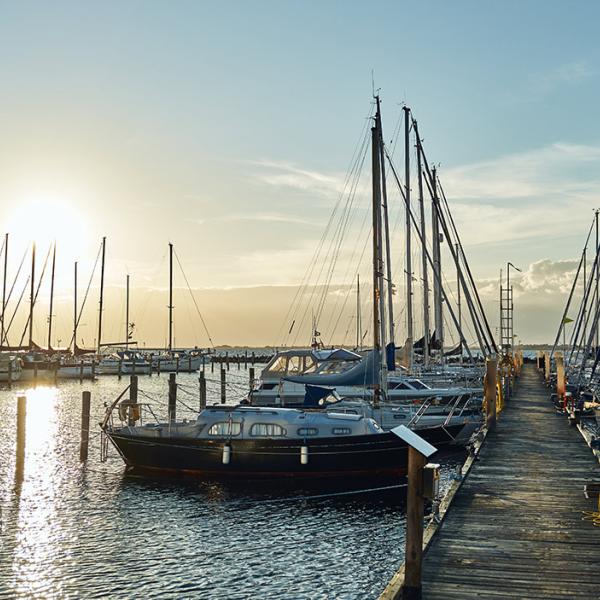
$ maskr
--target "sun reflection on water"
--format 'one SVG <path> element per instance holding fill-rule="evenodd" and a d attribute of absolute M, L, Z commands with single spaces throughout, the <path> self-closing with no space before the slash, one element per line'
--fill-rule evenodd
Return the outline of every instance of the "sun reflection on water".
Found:
<path fill-rule="evenodd" d="M 31 597 L 53 597 L 60 593 L 55 587 L 48 589 L 48 581 L 56 579 L 59 529 L 56 511 L 56 500 L 60 493 L 59 480 L 60 461 L 57 450 L 59 394 L 56 387 L 40 387 L 26 391 L 25 453 L 23 465 L 22 482 L 15 486 L 16 513 L 15 542 L 12 566 L 19 593 Z"/>

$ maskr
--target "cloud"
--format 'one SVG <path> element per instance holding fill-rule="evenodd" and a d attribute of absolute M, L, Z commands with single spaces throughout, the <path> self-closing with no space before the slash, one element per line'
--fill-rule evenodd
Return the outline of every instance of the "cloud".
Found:
<path fill-rule="evenodd" d="M 344 176 L 339 173 L 327 173 L 302 168 L 289 162 L 281 161 L 261 160 L 248 162 L 258 167 L 259 171 L 252 175 L 259 181 L 275 187 L 285 187 L 330 198 L 334 198 L 344 191 Z"/>

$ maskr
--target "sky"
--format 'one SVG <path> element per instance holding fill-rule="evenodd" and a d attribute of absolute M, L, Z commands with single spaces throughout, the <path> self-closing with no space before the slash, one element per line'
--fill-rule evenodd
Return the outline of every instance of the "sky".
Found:
<path fill-rule="evenodd" d="M 0 45 L 3 91 L 0 97 L 0 219 L 9 235 L 9 286 L 30 240 L 38 240 L 38 274 L 51 240 L 57 240 L 55 344 L 67 344 L 72 329 L 73 261 L 79 261 L 79 295 L 83 297 L 102 236 L 107 236 L 105 334 L 111 342 L 125 332 L 124 291 L 126 273 L 131 276 L 131 317 L 141 344 L 164 345 L 167 327 L 168 242 L 173 242 L 188 283 L 177 265 L 175 275 L 175 336 L 180 345 L 308 343 L 314 312 L 330 343 L 351 342 L 357 311 L 350 297 L 355 273 L 368 280 L 368 252 L 358 261 L 369 231 L 362 226 L 368 206 L 368 162 L 358 185 L 355 209 L 321 312 L 313 305 L 320 292 L 305 295 L 302 308 L 289 310 L 312 260 L 328 262 L 327 254 L 314 254 L 336 203 L 344 194 L 344 181 L 371 114 L 373 88 L 381 94 L 385 140 L 393 147 L 403 104 L 411 106 L 431 162 L 436 164 L 493 327 L 498 323 L 498 276 L 509 260 L 524 271 L 515 275 L 515 331 L 526 343 L 552 341 L 599 194 L 600 122 L 595 118 L 600 98 L 600 60 L 596 29 L 600 7 L 588 1 L 422 2 L 209 2 L 0 2 Z M 404 240 L 399 226 L 393 240 L 399 339 L 405 335 L 403 289 Z M 79 343 L 91 345 L 96 339 L 99 276 L 96 270 L 81 323 Z M 47 273 L 36 306 L 35 339 L 45 340 L 49 286 Z M 29 302 L 26 294 L 16 314 L 13 343 L 18 341 Z M 13 313 L 28 270 L 24 266 L 7 311 Z M 399 218 L 401 205 L 397 193 L 392 200 L 392 221 Z M 398 143 L 396 161 L 402 166 L 403 150 Z"/>

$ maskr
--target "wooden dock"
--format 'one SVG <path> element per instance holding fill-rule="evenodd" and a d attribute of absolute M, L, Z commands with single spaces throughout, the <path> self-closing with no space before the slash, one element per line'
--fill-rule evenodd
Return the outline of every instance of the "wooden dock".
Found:
<path fill-rule="evenodd" d="M 600 529 L 582 518 L 582 512 L 596 509 L 595 501 L 584 497 L 583 488 L 586 483 L 600 480 L 600 466 L 578 431 L 563 417 L 556 414 L 541 376 L 533 365 L 524 365 L 516 392 L 504 410 L 495 429 L 490 432 L 476 462 L 456 495 L 438 532 L 433 538 L 424 558 L 422 597 L 427 600 L 486 598 L 552 598 L 600 598 Z"/>

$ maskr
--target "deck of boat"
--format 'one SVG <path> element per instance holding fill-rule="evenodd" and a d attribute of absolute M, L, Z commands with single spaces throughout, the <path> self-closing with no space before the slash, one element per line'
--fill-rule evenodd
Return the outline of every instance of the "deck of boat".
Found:
<path fill-rule="evenodd" d="M 594 502 L 583 496 L 584 483 L 600 479 L 600 469 L 597 461 L 583 441 L 577 429 L 557 415 L 549 399 L 550 392 L 542 383 L 541 377 L 533 365 L 525 365 L 515 394 L 502 414 L 495 430 L 489 434 L 478 461 L 454 499 L 443 525 L 424 556 L 423 581 L 423 598 L 427 600 L 485 598 L 600 598 L 600 529 L 582 518 L 582 511 L 594 510 Z"/>

